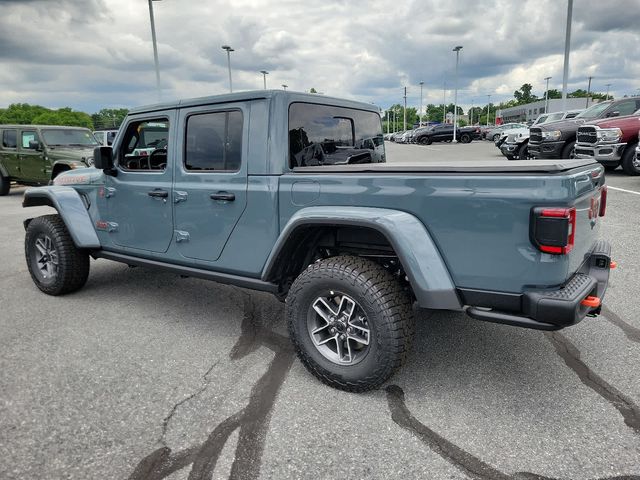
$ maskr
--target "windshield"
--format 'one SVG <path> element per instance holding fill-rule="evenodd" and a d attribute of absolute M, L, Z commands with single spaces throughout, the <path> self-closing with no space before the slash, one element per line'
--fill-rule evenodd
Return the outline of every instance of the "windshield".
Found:
<path fill-rule="evenodd" d="M 559 113 L 554 113 L 548 116 L 547 122 L 550 122 L 562 119 L 563 113 L 561 112 Z"/>
<path fill-rule="evenodd" d="M 45 143 L 50 146 L 98 146 L 99 144 L 91 132 L 83 129 L 45 129 L 42 133 Z"/>
<path fill-rule="evenodd" d="M 602 103 L 596 104 L 577 115 L 575 118 L 592 118 L 597 117 L 611 105 L 611 103 L 604 102 Z"/>

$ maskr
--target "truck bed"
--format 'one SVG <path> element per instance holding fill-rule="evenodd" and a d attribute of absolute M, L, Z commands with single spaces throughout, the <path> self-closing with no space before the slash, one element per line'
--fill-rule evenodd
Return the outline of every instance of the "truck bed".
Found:
<path fill-rule="evenodd" d="M 394 173 L 405 173 L 409 172 L 424 173 L 489 173 L 496 174 L 503 173 L 507 174 L 520 173 L 542 173 L 549 174 L 560 173 L 580 167 L 597 164 L 593 159 L 560 160 L 556 159 L 546 160 L 538 159 L 519 162 L 500 159 L 493 160 L 459 160 L 454 163 L 448 162 L 410 163 L 412 162 L 359 164 L 345 165 L 327 165 L 296 167 L 292 171 L 302 173 L 361 173 L 365 172 Z"/>

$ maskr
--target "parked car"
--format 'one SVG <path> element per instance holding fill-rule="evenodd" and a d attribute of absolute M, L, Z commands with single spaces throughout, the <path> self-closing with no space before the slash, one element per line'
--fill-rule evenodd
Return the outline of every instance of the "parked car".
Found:
<path fill-rule="evenodd" d="M 594 159 L 601 163 L 608 170 L 614 170 L 620 165 L 627 175 L 640 175 L 640 169 L 635 156 L 635 150 L 638 145 L 638 129 L 640 125 L 640 109 L 631 116 L 616 117 L 590 122 L 586 125 L 579 126 L 576 135 L 575 154 L 576 158 L 585 158 Z"/>
<path fill-rule="evenodd" d="M 485 132 L 485 139 L 495 142 L 499 139 L 503 131 L 514 128 L 527 128 L 526 124 L 522 123 L 508 123 L 501 125 L 497 126 Z"/>
<path fill-rule="evenodd" d="M 0 147 L 0 195 L 7 195 L 12 181 L 27 185 L 47 184 L 63 171 L 90 166 L 93 162 L 93 150 L 98 144 L 91 131 L 87 128 L 38 125 L 0 125 L 0 136 L 2 140 Z"/>
<path fill-rule="evenodd" d="M 454 129 L 452 124 L 442 124 L 426 129 L 416 136 L 416 143 L 428 145 L 434 142 L 451 141 L 453 140 L 453 135 Z M 476 131 L 476 127 L 458 127 L 456 134 L 456 139 L 462 143 L 470 143 L 474 138 Z"/>
<path fill-rule="evenodd" d="M 507 159 L 512 160 L 518 159 L 519 160 L 524 160 L 529 159 L 528 146 L 529 135 L 530 133 L 529 129 L 514 129 L 506 136 L 499 147 L 502 153 Z"/>
<path fill-rule="evenodd" d="M 502 144 L 506 141 L 509 136 L 513 134 L 518 135 L 526 134 L 528 139 L 529 133 L 529 127 L 517 127 L 519 128 L 514 128 L 503 130 L 499 139 L 494 143 L 497 148 L 501 149 Z"/>
<path fill-rule="evenodd" d="M 582 112 L 572 119 L 545 124 L 531 128 L 529 143 L 529 153 L 536 158 L 574 158 L 574 151 L 577 130 L 580 125 L 593 122 L 600 119 L 631 115 L 640 108 L 640 97 L 632 97 L 613 101 L 607 101 L 595 104 Z"/>
<path fill-rule="evenodd" d="M 609 243 L 599 239 L 599 217 L 605 215 L 604 167 L 589 159 L 572 162 L 527 162 L 526 169 L 479 160 L 451 163 L 335 165 L 323 145 L 327 142 L 345 149 L 382 134 L 378 108 L 370 104 L 293 92 L 260 90 L 142 107 L 130 111 L 112 148 L 101 146 L 94 152 L 96 168 L 62 173 L 51 186 L 27 189 L 22 203 L 26 207 L 49 205 L 59 213 L 25 220 L 26 265 L 36 286 L 47 295 L 60 295 L 81 289 L 89 276 L 90 257 L 149 267 L 269 292 L 284 300 L 289 334 L 302 364 L 324 383 L 350 392 L 378 388 L 406 359 L 413 330 L 413 305 L 431 309 L 463 311 L 474 319 L 542 330 L 559 330 L 599 313 L 611 268 Z M 128 155 L 134 150 L 140 128 L 164 123 L 170 148 L 151 153 L 158 161 L 131 163 Z"/>
<path fill-rule="evenodd" d="M 116 135 L 118 131 L 117 129 L 112 129 L 110 130 L 98 130 L 93 132 L 94 136 L 98 142 L 102 145 L 107 146 L 111 146 Z"/>

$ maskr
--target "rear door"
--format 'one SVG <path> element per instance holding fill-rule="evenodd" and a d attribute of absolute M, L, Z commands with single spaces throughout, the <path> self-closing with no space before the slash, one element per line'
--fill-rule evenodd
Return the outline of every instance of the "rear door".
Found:
<path fill-rule="evenodd" d="M 10 177 L 19 177 L 20 175 L 19 163 L 17 147 L 18 135 L 17 129 L 6 129 L 2 131 L 2 149 L 0 152 L 1 157 L 0 160 Z"/>
<path fill-rule="evenodd" d="M 244 102 L 219 106 L 204 106 L 182 109 L 179 114 L 182 139 L 175 166 L 174 202 L 175 232 L 179 254 L 187 258 L 206 261 L 216 261 L 220 256 L 228 239 L 246 207 L 247 197 L 247 161 L 246 157 L 248 134 L 249 104 Z"/>

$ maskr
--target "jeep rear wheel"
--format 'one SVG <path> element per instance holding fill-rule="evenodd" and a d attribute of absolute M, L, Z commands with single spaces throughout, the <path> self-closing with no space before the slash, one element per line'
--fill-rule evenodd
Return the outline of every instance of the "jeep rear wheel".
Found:
<path fill-rule="evenodd" d="M 51 295 L 60 295 L 73 292 L 81 288 L 86 283 L 89 272 L 89 254 L 76 248 L 66 227 L 59 215 L 46 215 L 34 219 L 28 224 L 25 240 L 25 252 L 27 264 L 31 277 L 38 288 L 45 293 Z"/>
<path fill-rule="evenodd" d="M 0 171 L 0 196 L 4 196 L 8 194 L 10 190 L 10 180 L 8 177 L 4 177 Z"/>
<path fill-rule="evenodd" d="M 636 144 L 628 144 L 625 149 L 621 159 L 621 164 L 624 171 L 627 175 L 631 175 L 635 176 L 640 175 L 640 159 L 636 155 L 635 150 Z"/>
<path fill-rule="evenodd" d="M 357 257 L 341 256 L 323 260 L 310 265 L 295 281 L 289 291 L 286 302 L 286 311 L 289 333 L 299 358 L 308 370 L 327 385 L 347 391 L 358 392 L 376 388 L 389 378 L 403 363 L 409 349 L 413 331 L 413 315 L 409 296 L 394 276 L 382 267 L 372 261 Z"/>

